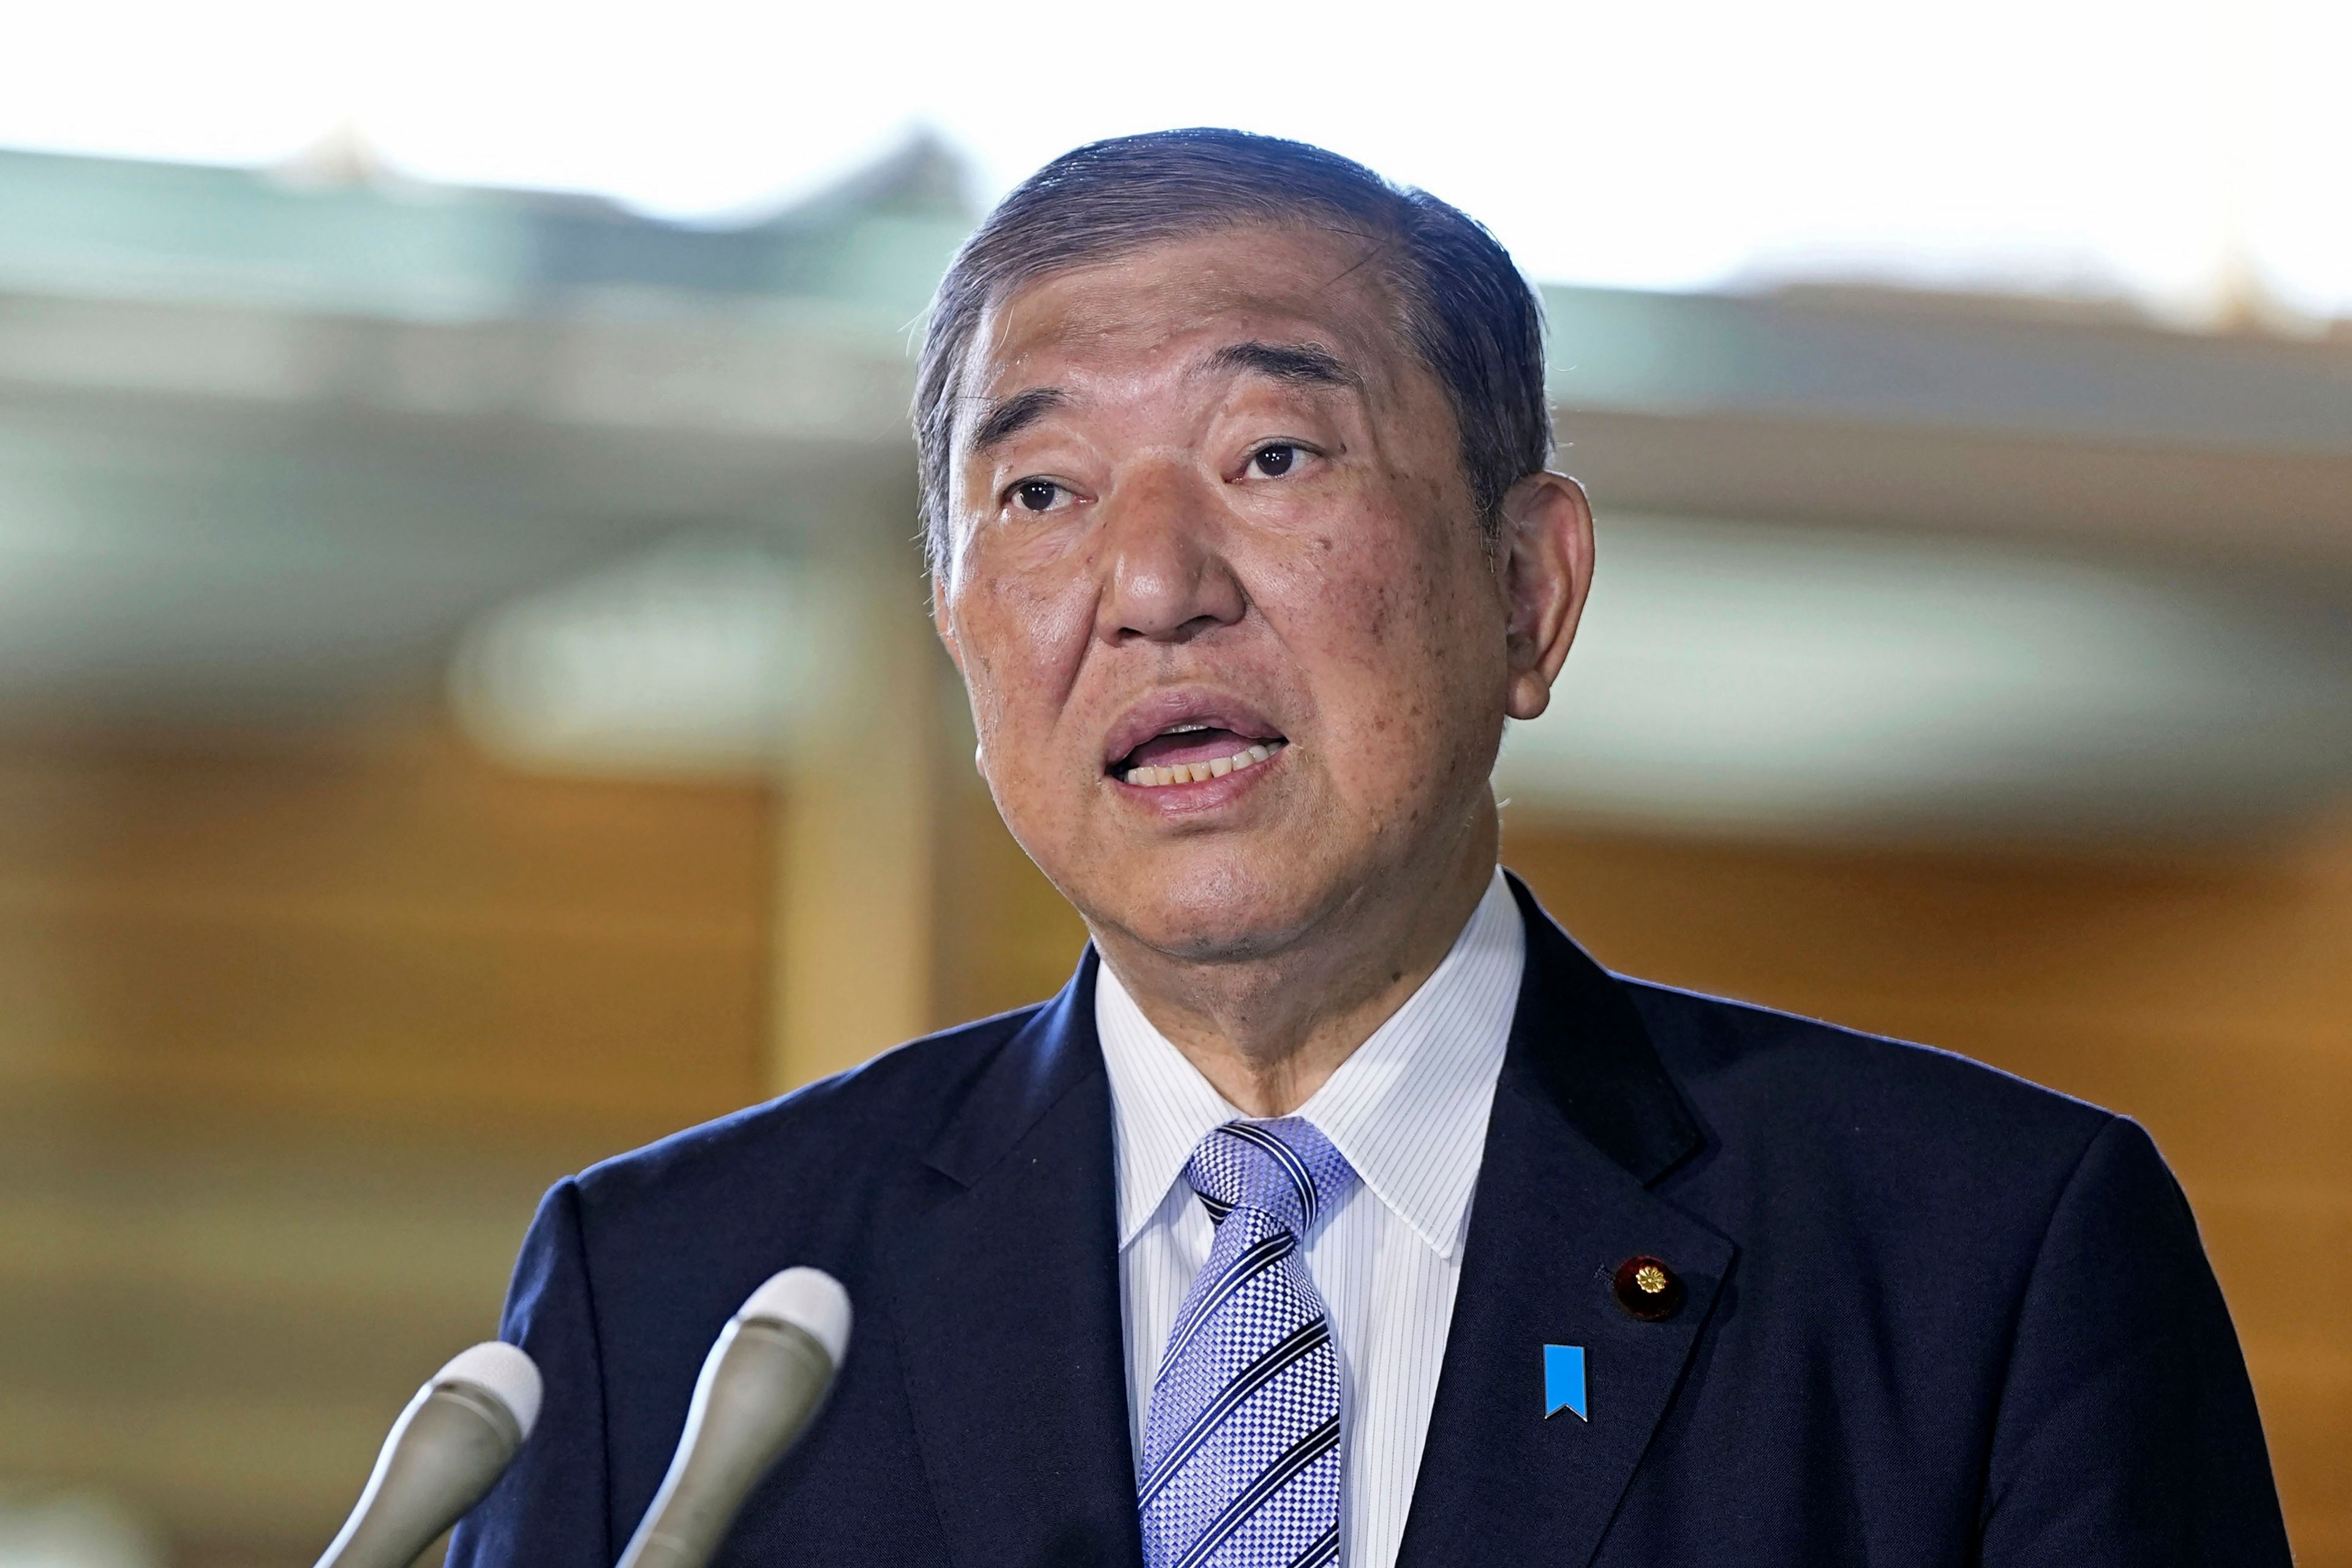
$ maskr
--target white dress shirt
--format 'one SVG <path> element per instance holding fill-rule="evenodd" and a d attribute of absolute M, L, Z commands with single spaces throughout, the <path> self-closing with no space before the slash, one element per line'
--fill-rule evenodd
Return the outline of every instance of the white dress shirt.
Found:
<path fill-rule="evenodd" d="M 1527 942 L 1522 920 L 1500 870 L 1443 963 L 1296 1113 L 1311 1121 L 1350 1163 L 1361 1181 L 1306 1237 L 1305 1263 L 1328 1310 L 1340 1374 L 1342 1449 L 1341 1562 L 1348 1568 L 1392 1568 L 1401 1543 L 1441 1371 L 1492 1100 L 1517 997 Z M 1151 1387 L 1176 1310 L 1211 1250 L 1213 1225 L 1181 1173 L 1198 1142 L 1222 1123 L 1242 1117 L 1147 1019 L 1107 964 L 1098 969 L 1095 1014 L 1112 1093 L 1126 1361 L 1134 1453 L 1139 1465 Z"/>

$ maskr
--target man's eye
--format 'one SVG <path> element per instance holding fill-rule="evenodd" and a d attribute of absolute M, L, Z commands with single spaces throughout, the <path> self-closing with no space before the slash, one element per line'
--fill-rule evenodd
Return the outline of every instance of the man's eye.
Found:
<path fill-rule="evenodd" d="M 1253 471 L 1265 478 L 1281 478 L 1290 472 L 1297 463 L 1301 448 L 1290 444 L 1274 444 L 1258 449 L 1251 458 L 1249 466 Z"/>
<path fill-rule="evenodd" d="M 1043 479 L 1027 479 L 1018 483 L 1012 489 L 1012 500 L 1022 509 L 1035 512 L 1050 511 L 1062 492 L 1062 487 L 1051 481 Z"/>

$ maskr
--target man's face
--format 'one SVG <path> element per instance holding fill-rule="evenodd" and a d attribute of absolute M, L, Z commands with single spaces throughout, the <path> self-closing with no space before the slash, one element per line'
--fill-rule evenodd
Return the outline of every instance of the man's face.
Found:
<path fill-rule="evenodd" d="M 966 679 L 980 739 L 980 763 L 1006 823 L 1025 849 L 1087 919 L 1175 957 L 1241 958 L 1275 952 L 1349 910 L 1423 889 L 1492 828 L 1487 782 L 1511 681 L 1509 595 L 1480 533 L 1444 390 L 1404 342 L 1394 300 L 1362 241 L 1305 227 L 1244 227 L 1177 242 L 1046 278 L 1002 302 L 982 323 L 961 385 L 950 480 L 950 557 L 936 590 L 939 625 Z"/>

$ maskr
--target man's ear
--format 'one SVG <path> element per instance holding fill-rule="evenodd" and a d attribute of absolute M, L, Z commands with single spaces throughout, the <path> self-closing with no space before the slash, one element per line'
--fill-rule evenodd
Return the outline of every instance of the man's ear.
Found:
<path fill-rule="evenodd" d="M 1577 481 L 1562 474 L 1545 470 L 1521 479 L 1506 496 L 1496 559 L 1508 607 L 1509 681 L 1506 709 L 1510 718 L 1525 720 L 1538 717 L 1548 708 L 1551 688 L 1570 650 L 1589 591 L 1594 554 L 1592 521 L 1587 497 Z"/>
<path fill-rule="evenodd" d="M 947 591 L 939 567 L 935 564 L 929 575 L 929 585 L 932 616 L 935 629 L 961 676 L 964 669 L 961 647 L 954 633 L 948 603 Z"/>

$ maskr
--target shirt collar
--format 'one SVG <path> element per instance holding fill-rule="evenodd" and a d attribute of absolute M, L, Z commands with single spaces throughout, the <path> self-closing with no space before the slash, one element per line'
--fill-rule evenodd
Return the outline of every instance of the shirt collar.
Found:
<path fill-rule="evenodd" d="M 1457 1257 L 1482 1157 L 1489 1111 L 1516 1006 L 1527 948 L 1524 923 L 1500 869 L 1438 969 L 1337 1070 L 1297 1112 L 1316 1125 L 1349 1161 L 1367 1188 L 1443 1258 Z M 1124 1249 L 1159 1210 L 1201 1139 L 1223 1122 L 1243 1117 L 1149 1021 L 1108 964 L 1097 977 L 1095 1012 L 1113 1100 L 1120 1247 Z"/>

